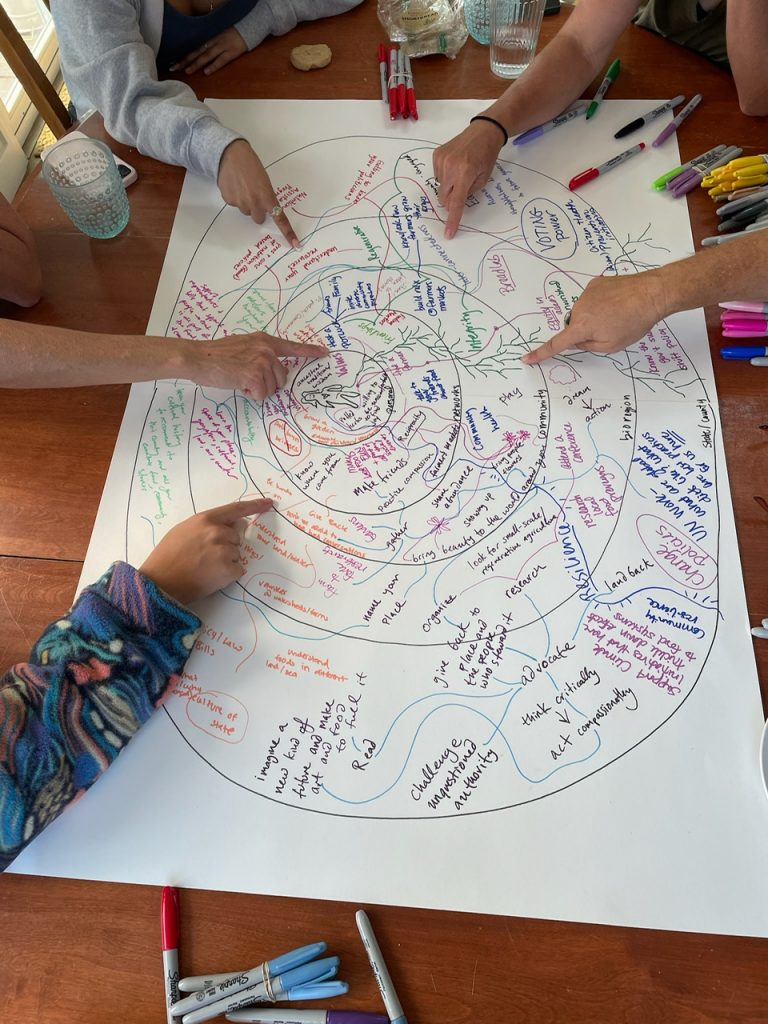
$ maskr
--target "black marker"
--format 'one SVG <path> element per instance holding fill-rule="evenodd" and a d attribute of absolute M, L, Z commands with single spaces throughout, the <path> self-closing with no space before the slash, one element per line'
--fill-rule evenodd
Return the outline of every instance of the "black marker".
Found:
<path fill-rule="evenodd" d="M 674 108 L 678 104 L 684 101 L 685 97 L 683 95 L 679 95 L 655 108 L 644 115 L 630 122 L 615 133 L 614 138 L 619 139 L 624 137 L 665 113 L 665 112 Z"/>

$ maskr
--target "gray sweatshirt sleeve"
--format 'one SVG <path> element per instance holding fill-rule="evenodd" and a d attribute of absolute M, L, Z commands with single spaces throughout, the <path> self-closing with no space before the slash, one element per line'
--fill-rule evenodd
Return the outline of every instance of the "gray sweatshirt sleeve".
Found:
<path fill-rule="evenodd" d="M 363 0 L 258 0 L 252 11 L 235 26 L 243 38 L 250 51 L 269 35 L 281 35 L 287 33 L 300 22 L 320 19 L 343 13 L 358 5 Z"/>
<path fill-rule="evenodd" d="M 217 180 L 219 163 L 224 149 L 240 135 L 224 127 L 186 84 L 173 81 L 158 81 L 155 54 L 143 39 L 139 25 L 139 0 L 51 0 L 51 9 L 58 35 L 65 78 L 76 106 L 96 107 L 103 115 L 107 131 L 118 141 L 137 147 L 140 152 L 167 163 L 184 166 L 213 180 Z"/>

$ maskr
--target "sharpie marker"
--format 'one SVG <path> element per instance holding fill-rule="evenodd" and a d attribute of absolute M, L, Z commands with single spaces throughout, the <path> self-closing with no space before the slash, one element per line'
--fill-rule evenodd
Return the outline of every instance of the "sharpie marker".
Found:
<path fill-rule="evenodd" d="M 652 142 L 652 147 L 657 148 L 665 142 L 689 116 L 702 100 L 702 94 L 696 94 L 691 100 L 665 128 L 660 133 Z"/>
<path fill-rule="evenodd" d="M 615 59 L 609 67 L 593 100 L 588 106 L 586 113 L 586 120 L 589 120 L 597 111 L 610 85 L 614 82 L 620 71 L 621 64 L 619 59 Z"/>
<path fill-rule="evenodd" d="M 325 951 L 327 947 L 323 941 L 299 948 L 260 965 L 238 975 L 231 975 L 201 991 L 197 991 L 183 999 L 174 1006 L 174 1016 L 178 1016 L 221 1000 L 226 997 L 230 997 L 243 990 L 258 985 L 265 985 L 265 979 L 278 976 L 308 963 Z M 313 978 L 306 977 L 307 982 Z"/>
<path fill-rule="evenodd" d="M 752 313 L 764 313 L 768 315 L 768 302 L 750 301 L 732 301 L 730 302 L 723 302 L 719 303 L 720 307 L 726 310 L 740 311 Z"/>
<path fill-rule="evenodd" d="M 380 73 L 380 80 L 382 100 L 385 104 L 388 102 L 387 83 L 387 54 L 385 46 L 379 43 L 378 50 L 378 54 Z"/>
<path fill-rule="evenodd" d="M 660 191 L 664 189 L 671 180 L 685 173 L 693 168 L 697 168 L 700 163 L 706 164 L 706 161 L 722 154 L 728 147 L 723 143 L 713 148 L 685 163 L 666 172 L 653 182 L 652 186 L 655 190 Z"/>
<path fill-rule="evenodd" d="M 257 1009 L 251 1004 L 261 1002 L 323 1000 L 348 994 L 349 990 L 348 984 L 338 981 L 329 981 L 324 983 L 320 982 L 314 984 L 298 986 L 284 992 L 275 989 L 274 999 L 270 1000 L 265 996 L 250 999 L 244 996 L 233 1000 L 230 1004 L 223 1000 L 213 1006 L 218 1007 L 217 1012 L 228 1017 L 232 1013 L 239 1012 L 242 1007 L 250 1007 L 252 1013 Z M 182 1024 L 193 1024 L 197 1021 L 207 1021 L 216 1015 L 211 1013 L 212 1006 L 187 1015 L 182 1019 Z M 196 1016 L 196 1014 L 207 1014 L 207 1016 Z"/>
<path fill-rule="evenodd" d="M 763 367 L 768 367 L 768 358 L 764 357 L 755 357 L 750 360 L 751 365 Z M 768 621 L 764 619 L 763 622 L 763 627 L 766 627 Z M 768 636 L 768 633 L 765 635 Z"/>
<path fill-rule="evenodd" d="M 236 1011 L 226 1015 L 227 1020 L 244 1024 L 389 1024 L 389 1018 L 384 1015 L 360 1011 L 308 1010 L 263 1010 L 255 1008 Z"/>
<path fill-rule="evenodd" d="M 569 183 L 569 190 L 574 191 L 598 177 L 623 164 L 633 156 L 645 149 L 645 143 L 640 143 L 635 146 L 612 158 L 612 159 L 597 167 L 591 168 L 575 176 Z"/>
<path fill-rule="evenodd" d="M 722 219 L 728 219 L 752 205 L 768 199 L 768 187 L 762 187 L 755 192 L 747 196 L 727 201 L 726 204 L 716 211 L 718 217 Z"/>
<path fill-rule="evenodd" d="M 331 957 L 304 964 L 270 979 L 269 985 L 263 980 L 225 996 L 184 1014 L 181 1024 L 197 1024 L 256 1002 L 274 1002 L 280 999 L 290 999 L 319 998 L 328 994 L 322 986 L 314 984 L 335 976 L 341 960 L 337 957 Z M 196 997 L 207 993 L 195 993 Z M 315 994 L 318 990 L 322 995 Z"/>
<path fill-rule="evenodd" d="M 407 1024 L 407 1020 L 398 999 L 393 983 L 374 933 L 369 919 L 365 911 L 359 910 L 356 914 L 356 923 L 381 994 L 391 1024 Z"/>
<path fill-rule="evenodd" d="M 580 101 L 564 112 L 549 121 L 530 129 L 516 137 L 513 141 L 513 145 L 521 145 L 527 143 L 556 128 L 582 115 L 587 104 L 586 101 Z"/>
<path fill-rule="evenodd" d="M 733 146 L 725 149 L 718 155 L 711 158 L 704 167 L 691 168 L 682 175 L 667 182 L 666 188 L 671 191 L 676 199 L 698 187 L 702 182 L 707 172 L 717 166 L 724 165 L 731 159 L 738 156 L 744 151 L 740 148 Z"/>
<path fill-rule="evenodd" d="M 620 139 L 644 126 L 646 124 L 660 116 L 684 100 L 685 96 L 679 95 L 653 109 L 640 117 L 635 119 L 624 126 L 614 134 L 614 138 Z"/>
<path fill-rule="evenodd" d="M 754 358 L 764 358 L 768 357 L 768 347 L 762 346 L 744 346 L 737 348 L 727 348 L 721 349 L 720 353 L 723 358 L 729 360 L 750 360 Z"/>
<path fill-rule="evenodd" d="M 183 978 L 179 981 L 179 991 L 187 993 L 192 992 L 199 992 L 216 985 L 233 977 L 237 977 L 245 973 L 245 971 L 238 972 L 229 972 L 216 974 L 212 974 L 207 976 L 191 976 Z"/>
<path fill-rule="evenodd" d="M 763 317 L 757 318 L 728 319 L 723 326 L 724 330 L 730 330 L 745 331 L 754 330 L 754 335 L 759 336 L 765 334 L 768 329 L 768 319 Z"/>
<path fill-rule="evenodd" d="M 179 1001 L 179 968 L 178 963 L 179 929 L 179 899 L 178 890 L 173 887 L 167 886 L 162 889 L 161 906 L 161 931 L 165 993 L 166 997 L 167 1019 L 168 1024 L 173 1024 L 174 1015 L 171 1007 Z"/>
<path fill-rule="evenodd" d="M 723 310 L 720 316 L 721 322 L 727 325 L 735 322 L 741 320 L 751 323 L 764 322 L 768 323 L 765 313 L 741 310 Z"/>

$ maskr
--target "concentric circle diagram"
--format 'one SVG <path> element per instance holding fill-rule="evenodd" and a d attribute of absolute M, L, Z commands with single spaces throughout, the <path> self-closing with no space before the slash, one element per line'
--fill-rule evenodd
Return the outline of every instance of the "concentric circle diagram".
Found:
<path fill-rule="evenodd" d="M 540 171 L 505 162 L 467 206 L 460 236 L 446 243 L 431 170 L 432 143 L 354 136 L 314 143 L 275 162 L 269 171 L 304 245 L 294 252 L 229 209 L 216 209 L 204 225 L 168 322 L 170 334 L 213 337 L 260 331 L 328 348 L 318 359 L 292 359 L 287 385 L 261 404 L 243 394 L 160 382 L 147 413 L 131 493 L 128 540 L 189 511 L 260 493 L 276 504 L 244 534 L 245 576 L 206 610 L 206 626 L 167 710 L 185 739 L 219 775 L 259 796 L 305 810 L 366 818 L 458 817 L 510 808 L 581 783 L 652 736 L 685 702 L 705 666 L 717 624 L 718 516 L 713 442 L 717 416 L 684 344 L 665 323 L 630 350 L 608 358 L 577 352 L 529 368 L 520 357 L 562 329 L 564 317 L 592 277 L 633 272 L 657 247 L 653 223 L 624 224 L 621 241 L 595 208 Z"/>

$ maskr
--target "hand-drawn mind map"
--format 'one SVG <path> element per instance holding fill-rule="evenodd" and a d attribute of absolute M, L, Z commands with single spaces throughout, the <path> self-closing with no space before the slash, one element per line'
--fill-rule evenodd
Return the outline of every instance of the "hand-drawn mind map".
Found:
<path fill-rule="evenodd" d="M 586 779 L 653 735 L 684 703 L 705 667 L 718 623 L 718 508 L 714 440 L 716 421 L 703 380 L 669 325 L 661 324 L 629 351 L 605 358 L 579 352 L 530 368 L 519 357 L 561 328 L 565 315 L 592 276 L 632 272 L 665 259 L 648 224 L 622 242 L 588 199 L 540 173 L 503 159 L 485 188 L 470 200 L 463 232 L 445 244 L 431 169 L 432 143 L 354 136 L 310 144 L 269 165 L 278 196 L 305 241 L 302 251 L 288 250 L 274 233 L 258 232 L 236 210 L 221 208 L 198 241 L 166 331 L 181 337 L 212 337 L 260 329 L 296 340 L 325 342 L 331 355 L 313 362 L 294 361 L 287 386 L 267 402 L 178 382 L 158 382 L 148 407 L 132 480 L 128 516 L 128 558 L 188 513 L 247 495 L 266 495 L 277 504 L 245 533 L 247 574 L 206 609 L 206 627 L 166 709 L 188 743 L 225 779 L 270 800 L 327 814 L 385 818 L 427 818 L 488 812 L 544 797 Z"/>

